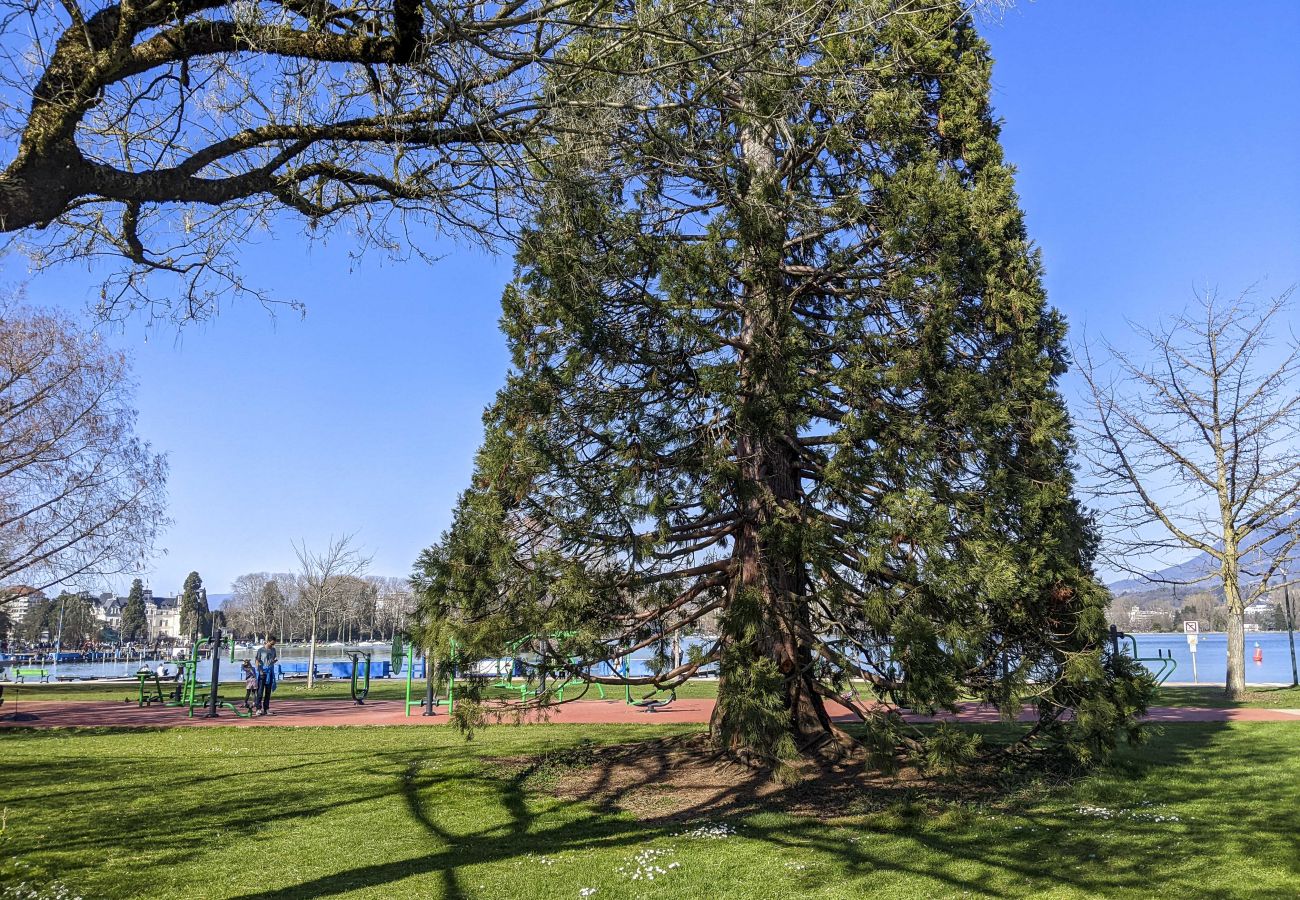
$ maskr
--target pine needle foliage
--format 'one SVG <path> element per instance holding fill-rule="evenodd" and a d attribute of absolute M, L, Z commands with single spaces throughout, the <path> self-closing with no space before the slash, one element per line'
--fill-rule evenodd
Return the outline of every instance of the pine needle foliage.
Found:
<path fill-rule="evenodd" d="M 1073 494 L 1070 424 L 1055 382 L 1066 369 L 1065 324 L 1047 302 L 989 100 L 990 53 L 959 4 L 806 0 L 655 7 L 667 31 L 590 36 L 569 48 L 575 59 L 628 57 L 613 68 L 661 73 L 635 81 L 592 74 L 574 112 L 537 151 L 544 190 L 502 307 L 514 368 L 486 417 L 487 435 L 450 530 L 418 566 L 427 618 L 447 624 L 466 657 L 497 655 L 526 641 L 539 665 L 575 678 L 616 681 L 607 664 L 691 630 L 717 634 L 693 660 L 641 681 L 668 686 L 708 666 L 721 675 L 713 732 L 729 749 L 773 759 L 844 744 L 826 709 L 830 699 L 861 709 L 881 741 L 917 757 L 971 756 L 970 744 L 903 728 L 889 709 L 941 710 L 973 696 L 1012 713 L 1029 704 L 1041 714 L 1026 741 L 1064 746 L 1090 759 L 1131 729 L 1148 687 L 1104 646 L 1104 592 L 1093 576 L 1094 532 Z M 866 681 L 875 697 L 859 701 L 849 686 Z"/>

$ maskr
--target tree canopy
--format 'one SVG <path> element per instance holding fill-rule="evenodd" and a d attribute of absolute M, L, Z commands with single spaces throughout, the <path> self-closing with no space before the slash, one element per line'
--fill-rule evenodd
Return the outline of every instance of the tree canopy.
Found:
<path fill-rule="evenodd" d="M 615 102 L 603 127 L 559 137 L 548 159 L 545 197 L 518 253 L 518 274 L 502 302 L 514 369 L 486 416 L 486 439 L 448 535 L 422 556 L 418 570 L 431 633 L 455 636 L 463 655 L 495 655 L 523 639 L 551 670 L 613 681 L 604 665 L 698 627 L 717 636 L 678 668 L 636 680 L 668 687 L 708 666 L 721 671 L 713 734 L 731 749 L 771 759 L 846 742 L 828 716 L 828 700 L 855 708 L 869 724 L 873 747 L 928 753 L 944 738 L 907 731 L 896 710 L 945 708 L 970 695 L 1012 711 L 1027 703 L 1040 714 L 1026 739 L 1054 738 L 1083 758 L 1109 746 L 1142 706 L 1143 689 L 1126 662 L 1104 652 L 1104 593 L 1091 572 L 1095 535 L 1073 495 L 1069 422 L 1055 383 L 1066 367 L 1063 320 L 1047 304 L 989 102 L 990 55 L 960 4 L 893 4 L 819 0 L 795 8 L 777 4 L 656 5 L 669 25 L 620 44 L 646 70 L 672 74 L 635 83 L 587 78 L 583 109 L 632 89 L 642 101 L 634 114 Z M 567 52 L 609 52 L 598 34 Z M 850 688 L 865 681 L 878 703 L 858 701 Z"/>
<path fill-rule="evenodd" d="M 39 263 L 104 261 L 99 313 L 110 317 L 138 307 L 183 320 L 205 318 L 232 294 L 271 300 L 263 286 L 245 281 L 238 257 L 260 232 L 300 222 L 310 236 L 347 235 L 356 251 L 371 248 L 403 258 L 420 254 L 424 233 L 448 230 L 477 241 L 501 233 L 513 211 L 515 182 L 527 172 L 525 148 L 552 107 L 565 104 L 565 83 L 599 60 L 570 61 L 540 90 L 540 74 L 571 35 L 597 23 L 607 32 L 624 24 L 648 27 L 638 9 L 597 0 L 442 0 L 433 4 L 407 0 L 180 0 L 0 0 L 0 232 L 18 236 Z"/>
<path fill-rule="evenodd" d="M 202 633 L 207 630 L 210 624 L 210 611 L 208 605 L 206 591 L 203 587 L 202 580 L 198 572 L 194 571 L 186 577 L 179 601 L 180 628 L 181 634 L 191 636 Z"/>

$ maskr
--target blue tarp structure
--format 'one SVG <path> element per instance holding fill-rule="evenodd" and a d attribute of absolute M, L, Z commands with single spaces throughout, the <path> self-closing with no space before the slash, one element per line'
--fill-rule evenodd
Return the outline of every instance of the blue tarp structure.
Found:
<path fill-rule="evenodd" d="M 316 677 L 327 677 L 346 680 L 351 678 L 352 662 L 348 661 L 317 661 L 316 666 Z M 306 661 L 286 661 L 278 664 L 280 677 L 306 677 L 308 664 Z M 371 679 L 391 677 L 391 662 L 387 660 L 372 660 L 370 664 Z M 365 670 L 364 660 L 359 664 L 358 679 L 364 679 Z"/>

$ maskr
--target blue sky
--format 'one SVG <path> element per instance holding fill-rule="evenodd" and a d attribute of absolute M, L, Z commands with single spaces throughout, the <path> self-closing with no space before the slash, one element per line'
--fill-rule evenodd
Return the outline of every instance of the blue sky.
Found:
<path fill-rule="evenodd" d="M 271 319 L 253 303 L 236 306 L 208 325 L 176 333 L 130 322 L 112 337 L 135 356 L 141 433 L 169 455 L 172 526 L 148 580 L 158 592 L 175 592 L 188 571 L 198 569 L 213 592 L 224 592 L 239 573 L 293 567 L 292 539 L 319 545 L 331 535 L 351 531 L 374 556 L 373 572 L 406 575 L 417 552 L 438 537 L 468 476 L 481 429 L 480 413 L 503 379 L 508 359 L 496 324 L 500 291 L 511 262 L 447 242 L 436 265 L 386 263 L 377 256 L 353 267 L 345 238 L 315 248 L 289 232 L 251 249 L 244 274 L 277 295 L 306 301 L 308 317 Z M 1256 282 L 1272 293 L 1300 280 L 1300 58 L 1294 51 L 1300 5 L 1293 2 L 1080 2 L 1043 0 L 1021 4 L 982 28 L 996 55 L 994 104 L 1005 121 L 1004 145 L 1019 169 L 1018 182 L 1032 237 L 1043 250 L 1049 295 L 1079 332 L 1123 339 L 1126 316 L 1145 321 L 1188 302 L 1194 285 L 1234 291 Z M 73 268 L 26 277 L 11 258 L 5 280 L 25 278 L 31 301 L 82 308 L 94 295 L 94 280 Z"/>

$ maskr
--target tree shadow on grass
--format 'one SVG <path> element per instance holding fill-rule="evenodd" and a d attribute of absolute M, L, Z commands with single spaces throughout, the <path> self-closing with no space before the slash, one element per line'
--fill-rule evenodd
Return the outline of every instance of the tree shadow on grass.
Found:
<path fill-rule="evenodd" d="M 1196 896 L 1286 896 L 1287 887 L 1261 884 L 1249 888 L 1254 860 L 1291 860 L 1291 874 L 1299 874 L 1300 785 L 1295 777 L 1294 741 L 1300 738 L 1300 730 L 1291 725 L 1176 724 L 1160 729 L 1145 747 L 1123 749 L 1112 762 L 1074 788 L 1025 803 L 1012 803 L 1006 811 L 1018 821 L 1008 842 L 989 841 L 975 829 L 915 829 L 913 839 L 933 857 L 979 863 L 1036 882 L 1040 889 L 1066 885 L 1088 895 L 1107 896 L 1122 893 Z M 1231 860 L 1239 874 L 1231 889 L 1211 886 L 1222 879 L 1224 860 Z M 1259 794 L 1260 773 L 1275 773 L 1276 792 L 1265 798 Z M 1247 740 L 1232 739 L 1243 732 Z"/>
<path fill-rule="evenodd" d="M 1171 726 L 1149 749 L 1124 752 L 1099 780 L 1088 782 L 1082 793 L 1113 804 L 1113 818 L 1097 819 L 1070 789 L 1035 796 L 1034 802 L 994 805 L 995 825 L 955 803 L 958 814 L 937 817 L 925 794 L 910 786 L 874 784 L 869 793 L 886 811 L 832 824 L 812 818 L 752 815 L 761 809 L 780 810 L 806 802 L 807 785 L 765 791 L 757 782 L 729 779 L 668 814 L 635 818 L 615 810 L 612 795 L 657 789 L 675 762 L 671 752 L 645 768 L 643 782 L 628 781 L 626 773 L 592 772 L 585 794 L 564 798 L 547 797 L 547 810 L 539 813 L 529 794 L 527 772 L 504 779 L 476 775 L 482 785 L 494 785 L 493 801 L 509 814 L 506 822 L 476 829 L 456 829 L 442 822 L 430 804 L 440 787 L 458 788 L 415 766 L 403 782 L 403 794 L 412 817 L 434 841 L 437 849 L 418 858 L 357 867 L 249 898 L 323 897 L 347 890 L 380 886 L 424 874 L 438 874 L 446 898 L 468 897 L 459 873 L 470 867 L 524 857 L 527 853 L 637 848 L 655 839 L 680 834 L 681 823 L 701 816 L 743 818 L 745 838 L 779 848 L 815 851 L 834 861 L 844 877 L 909 877 L 979 896 L 995 896 L 985 877 L 990 870 L 1028 884 L 1027 895 L 1058 885 L 1091 895 L 1150 890 L 1153 862 L 1168 856 L 1168 842 L 1190 832 L 1193 852 L 1206 839 L 1244 848 L 1284 853 L 1295 847 L 1295 790 L 1269 813 L 1246 821 L 1229 805 L 1191 822 L 1168 820 L 1168 808 L 1201 798 L 1195 777 L 1167 778 L 1166 773 L 1212 764 L 1230 781 L 1253 769 L 1281 764 L 1286 742 L 1263 742 L 1244 757 L 1217 743 L 1226 726 Z M 1198 888 L 1200 868 L 1192 853 L 1181 861 L 1188 866 L 1178 877 L 1188 895 L 1211 896 Z M 942 797 L 951 810 L 962 789 L 957 784 Z M 1158 806 L 1146 806 L 1138 799 L 1147 789 L 1158 795 Z"/>
<path fill-rule="evenodd" d="M 1222 686 L 1207 685 L 1199 686 L 1161 686 L 1155 702 L 1157 706 L 1216 708 L 1242 708 L 1250 706 L 1273 708 L 1300 707 L 1300 689 L 1288 685 L 1280 686 L 1250 686 L 1242 697 L 1234 700 L 1226 697 Z"/>
<path fill-rule="evenodd" d="M 665 741 L 662 753 L 649 755 L 638 780 L 596 759 L 578 791 L 559 795 L 530 769 L 503 771 L 454 746 L 371 749 L 355 737 L 336 750 L 316 751 L 264 738 L 254 743 L 267 748 L 212 760 L 145 761 L 128 753 L 61 758 L 56 769 L 42 763 L 41 754 L 6 759 L 0 802 L 20 810 L 33 801 L 80 808 L 60 820 L 57 844 L 70 869 L 93 868 L 109 842 L 151 847 L 150 868 L 192 861 L 195 846 L 247 848 L 268 828 L 334 816 L 342 833 L 351 830 L 349 812 L 396 802 L 421 852 L 412 857 L 348 864 L 346 857 L 306 861 L 337 870 L 282 887 L 243 894 L 248 898 L 308 898 L 388 885 L 413 877 L 433 876 L 449 900 L 468 898 L 465 870 L 546 852 L 637 850 L 649 842 L 681 833 L 682 823 L 703 817 L 743 823 L 743 837 L 774 850 L 814 851 L 838 870 L 837 878 L 910 879 L 990 897 L 989 872 L 1026 883 L 1026 896 L 1060 885 L 1092 896 L 1150 890 L 1154 867 L 1168 866 L 1162 892 L 1215 896 L 1200 880 L 1229 853 L 1244 863 L 1256 855 L 1300 861 L 1296 816 L 1300 795 L 1296 780 L 1279 781 L 1270 801 L 1261 805 L 1257 785 L 1260 772 L 1286 772 L 1300 731 L 1293 726 L 1234 726 L 1257 733 L 1259 740 L 1232 740 L 1229 725 L 1169 725 L 1145 748 L 1125 751 L 1096 775 L 1073 788 L 1034 792 L 969 807 L 961 783 L 934 794 L 904 783 L 873 782 L 862 805 L 833 820 L 763 813 L 807 805 L 807 785 L 779 789 L 730 777 L 709 785 L 707 775 L 667 810 L 642 801 L 661 789 L 677 761 Z M 1193 819 L 1156 820 L 1183 805 L 1197 808 Z M 86 807 L 114 817 L 114 838 Z M 1198 862 L 1197 852 L 1212 844 L 1217 850 Z M 784 874 L 788 882 L 826 876 Z M 1207 788 L 1215 792 L 1213 805 L 1202 804 Z M 1213 772 L 1215 788 L 1197 775 Z"/>

